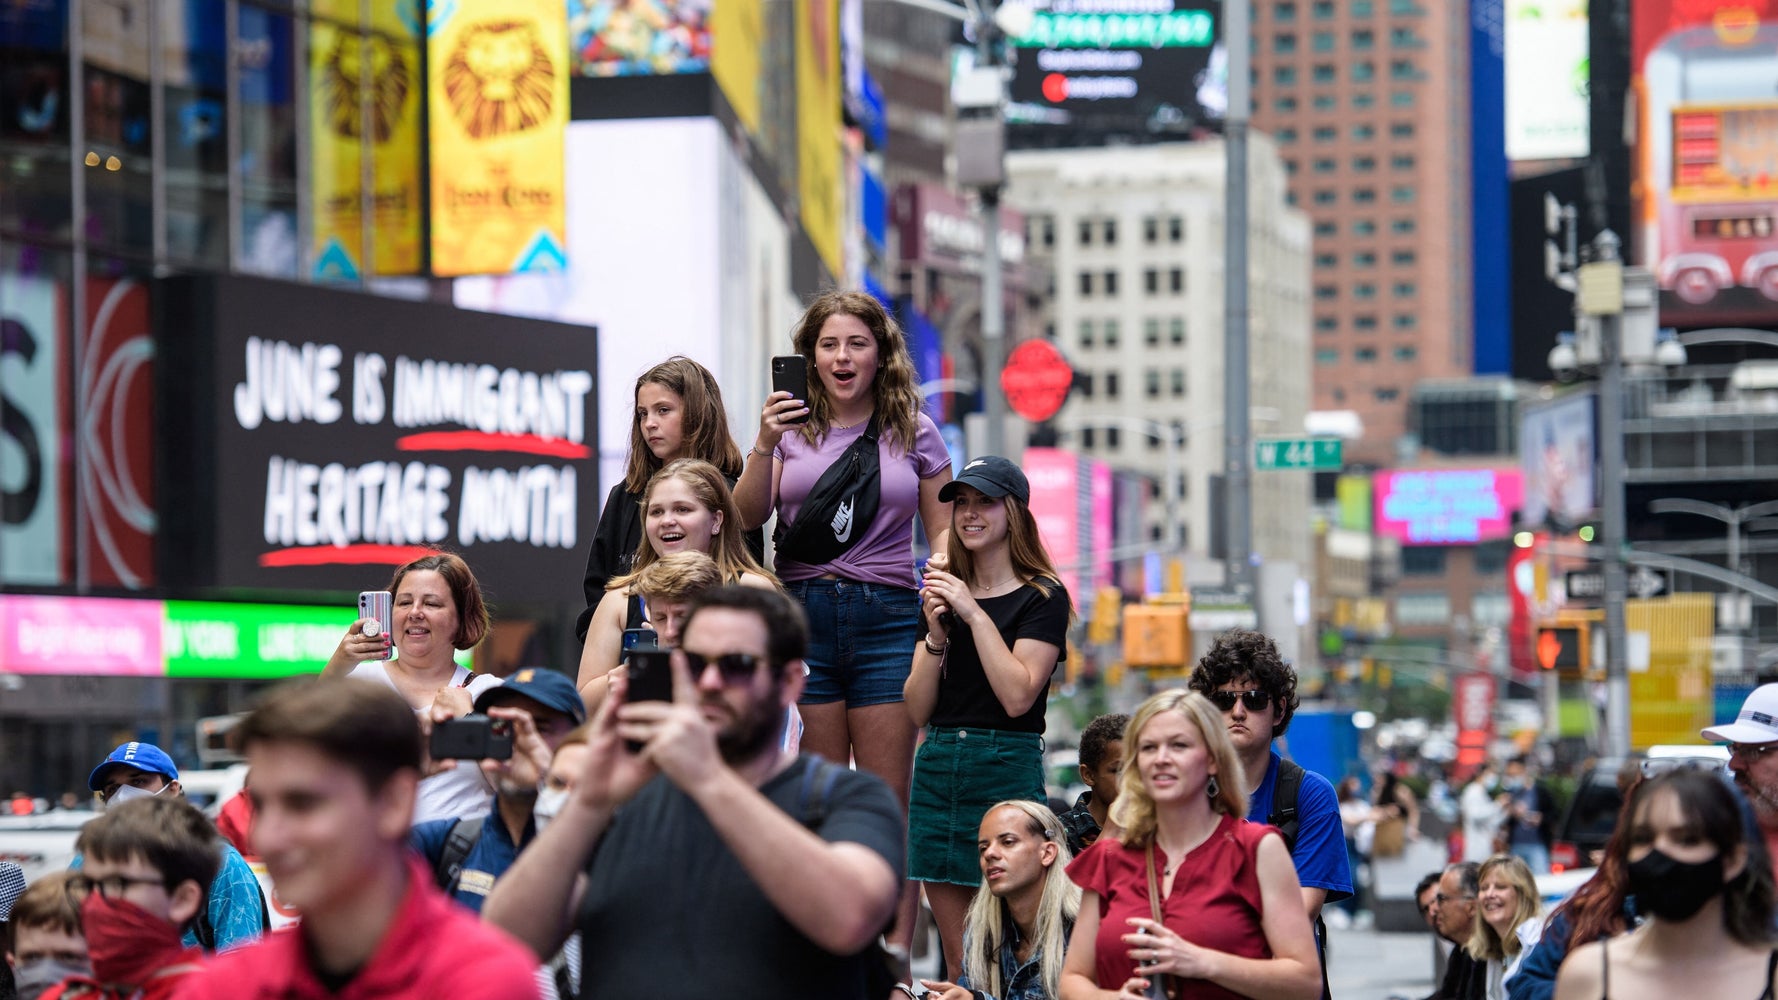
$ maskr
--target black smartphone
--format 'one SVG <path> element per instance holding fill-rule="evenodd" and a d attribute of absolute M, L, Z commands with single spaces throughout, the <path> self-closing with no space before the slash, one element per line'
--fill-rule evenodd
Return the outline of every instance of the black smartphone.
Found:
<path fill-rule="evenodd" d="M 776 356 L 772 357 L 772 392 L 789 392 L 794 399 L 808 401 L 808 377 L 806 360 L 803 355 Z M 800 417 L 785 421 L 798 424 L 806 423 L 808 417 L 806 414 Z"/>
<path fill-rule="evenodd" d="M 631 649 L 641 646 L 658 646 L 658 634 L 654 629 L 645 627 L 623 629 L 621 652 L 628 653 Z"/>
<path fill-rule="evenodd" d="M 653 645 L 634 647 L 626 652 L 625 659 L 628 685 L 626 701 L 630 703 L 643 702 L 671 702 L 673 695 L 673 682 L 670 662 L 671 652 Z M 642 744 L 635 741 L 625 740 L 626 746 L 631 753 L 641 752 Z"/>
<path fill-rule="evenodd" d="M 498 720 L 482 714 L 473 714 L 433 724 L 429 740 L 429 753 L 434 760 L 447 759 L 457 760 L 510 759 L 513 752 L 513 738 L 510 724 L 505 720 Z"/>

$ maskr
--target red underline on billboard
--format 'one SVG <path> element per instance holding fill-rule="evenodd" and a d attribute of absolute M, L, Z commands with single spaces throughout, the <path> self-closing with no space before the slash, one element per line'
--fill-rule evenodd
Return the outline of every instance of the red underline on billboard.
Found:
<path fill-rule="evenodd" d="M 564 440 L 528 435 L 494 434 L 475 431 L 415 433 L 398 439 L 395 446 L 401 451 L 475 451 L 518 452 L 567 459 L 585 459 L 591 456 L 590 447 Z"/>
<path fill-rule="evenodd" d="M 297 547 L 275 550 L 261 554 L 257 561 L 260 566 L 270 568 L 282 568 L 307 566 L 360 564 L 402 565 L 419 558 L 434 554 L 437 550 L 422 546 L 361 544 L 345 546 L 332 545 Z"/>

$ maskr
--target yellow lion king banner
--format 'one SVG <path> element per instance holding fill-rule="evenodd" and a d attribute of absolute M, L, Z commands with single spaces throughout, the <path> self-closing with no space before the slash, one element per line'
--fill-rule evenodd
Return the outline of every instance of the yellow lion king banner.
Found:
<path fill-rule="evenodd" d="M 428 7 L 428 79 L 431 171 L 431 272 L 441 277 L 565 268 L 565 130 L 569 115 L 566 5 L 559 0 L 430 0 Z"/>

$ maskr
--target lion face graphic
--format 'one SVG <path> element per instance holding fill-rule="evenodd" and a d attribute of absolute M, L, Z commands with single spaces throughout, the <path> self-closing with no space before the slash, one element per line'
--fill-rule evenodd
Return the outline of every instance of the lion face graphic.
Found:
<path fill-rule="evenodd" d="M 367 69 L 370 77 L 371 135 L 377 144 L 387 142 L 401 119 L 410 86 L 409 62 L 400 51 L 379 36 L 361 37 L 351 32 L 339 32 L 326 59 L 320 83 L 327 125 L 338 136 L 354 139 L 363 136 L 363 74 Z"/>
<path fill-rule="evenodd" d="M 484 139 L 537 127 L 549 119 L 554 99 L 555 70 L 532 25 L 522 22 L 505 21 L 481 23 L 466 30 L 444 66 L 444 89 L 454 117 L 473 139 Z"/>

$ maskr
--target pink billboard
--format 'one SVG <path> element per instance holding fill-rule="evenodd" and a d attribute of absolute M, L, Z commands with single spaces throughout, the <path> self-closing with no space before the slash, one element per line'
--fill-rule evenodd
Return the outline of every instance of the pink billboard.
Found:
<path fill-rule="evenodd" d="M 0 597 L 0 664 L 11 673 L 104 676 L 164 676 L 162 653 L 163 604 L 159 601 L 11 595 Z"/>
<path fill-rule="evenodd" d="M 1377 472 L 1373 492 L 1375 509 L 1374 530 L 1380 536 L 1395 538 L 1405 545 L 1461 545 L 1502 539 L 1511 535 L 1515 516 L 1523 502 L 1523 471 L 1516 468 L 1498 469 L 1451 469 Z"/>
<path fill-rule="evenodd" d="M 1080 459 L 1074 453 L 1059 449 L 1038 447 L 1026 449 L 1022 464 L 1031 487 L 1030 507 L 1042 541 L 1059 572 L 1062 582 L 1078 605 L 1081 599 L 1079 564 L 1082 552 L 1079 509 Z"/>
<path fill-rule="evenodd" d="M 1113 565 L 1109 557 L 1114 547 L 1113 517 L 1114 499 L 1114 478 L 1111 466 L 1103 461 L 1089 460 L 1088 464 L 1091 471 L 1090 529 L 1092 541 L 1091 591 L 1070 590 L 1077 608 L 1091 600 L 1092 593 L 1103 587 L 1113 585 Z"/>

